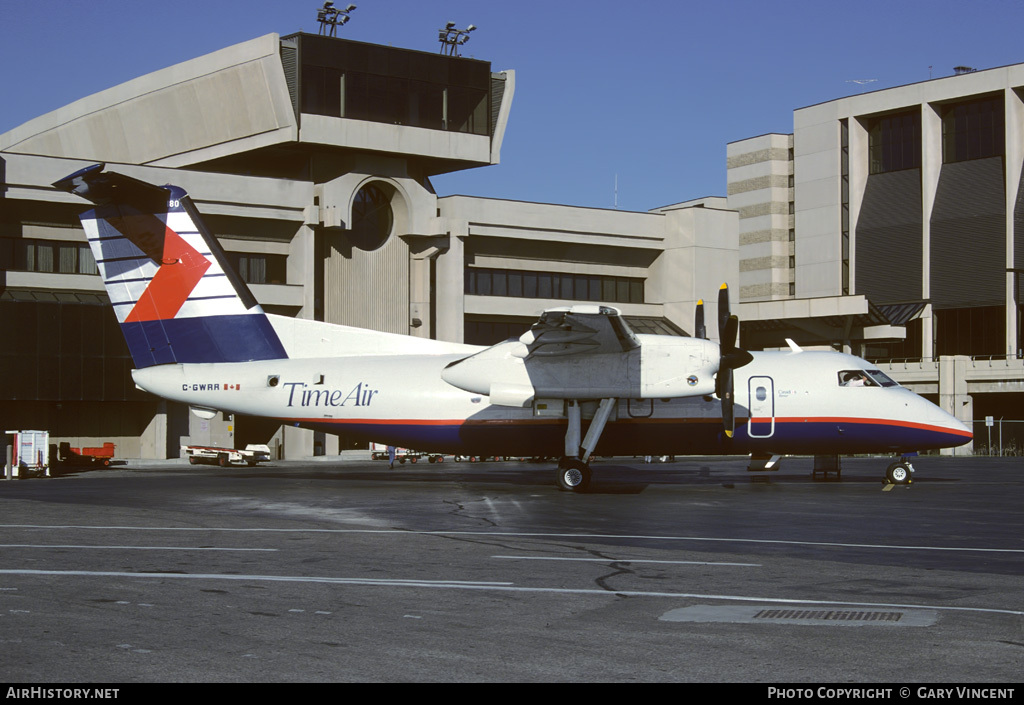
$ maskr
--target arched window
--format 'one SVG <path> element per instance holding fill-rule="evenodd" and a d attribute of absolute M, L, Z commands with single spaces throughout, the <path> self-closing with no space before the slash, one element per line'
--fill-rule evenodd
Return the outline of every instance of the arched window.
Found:
<path fill-rule="evenodd" d="M 378 185 L 371 183 L 364 186 L 356 193 L 353 205 L 351 233 L 353 246 L 366 251 L 376 250 L 384 244 L 391 232 L 394 222 L 389 195 Z"/>

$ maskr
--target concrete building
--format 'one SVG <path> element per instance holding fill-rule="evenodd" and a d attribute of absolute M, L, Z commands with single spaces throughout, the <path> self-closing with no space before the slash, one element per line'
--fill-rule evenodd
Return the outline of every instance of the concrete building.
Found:
<path fill-rule="evenodd" d="M 739 241 L 740 245 L 739 280 L 741 301 L 774 300 L 793 297 L 795 293 L 795 231 L 793 153 L 793 135 L 770 134 L 727 145 L 727 205 L 739 213 Z"/>
<path fill-rule="evenodd" d="M 922 393 L 935 394 L 962 419 L 1005 415 L 1019 420 L 1024 378 L 1021 356 L 1021 273 L 1024 269 L 1024 193 L 1021 188 L 1024 145 L 1024 64 L 978 71 L 959 68 L 954 76 L 848 97 L 795 110 L 793 135 L 767 135 L 729 144 L 729 206 L 740 211 L 740 250 L 742 317 L 752 324 L 744 329 L 746 346 L 779 345 L 783 335 L 801 335 L 826 344 L 846 346 L 870 359 L 891 360 L 890 373 Z M 786 211 L 791 213 L 792 250 L 785 261 L 782 231 Z M 787 172 L 791 191 L 784 189 Z"/>
<path fill-rule="evenodd" d="M 692 331 L 694 305 L 736 277 L 737 214 L 715 198 L 638 213 L 436 194 L 429 180 L 435 174 L 497 164 L 515 90 L 514 71 L 493 72 L 487 62 L 320 36 L 271 34 L 144 76 L 78 101 L 0 135 L 0 315 L 14 342 L 0 349 L 5 375 L 0 387 L 0 419 L 6 428 L 47 428 L 53 441 L 85 446 L 114 440 L 120 457 L 175 457 L 181 444 L 241 445 L 267 441 L 281 458 L 337 452 L 347 441 L 252 418 L 204 418 L 135 390 L 129 375 L 131 363 L 76 216 L 85 204 L 50 187 L 52 182 L 90 163 L 101 161 L 131 177 L 185 187 L 262 306 L 278 314 L 455 341 L 492 343 L 524 331 L 544 308 L 594 300 L 619 306 L 638 331 L 674 334 Z"/>

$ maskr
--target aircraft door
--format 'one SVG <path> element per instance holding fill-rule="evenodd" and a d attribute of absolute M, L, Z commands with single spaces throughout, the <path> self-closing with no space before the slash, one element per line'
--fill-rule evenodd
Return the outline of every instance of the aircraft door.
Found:
<path fill-rule="evenodd" d="M 774 387 L 772 378 L 765 376 L 753 376 L 748 380 L 749 406 L 748 435 L 752 438 L 768 438 L 774 434 L 775 417 L 774 400 Z"/>

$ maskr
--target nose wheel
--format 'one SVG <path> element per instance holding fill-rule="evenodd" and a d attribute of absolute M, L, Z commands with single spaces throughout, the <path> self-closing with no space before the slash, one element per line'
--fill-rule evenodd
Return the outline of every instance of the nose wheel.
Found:
<path fill-rule="evenodd" d="M 909 460 L 902 459 L 889 465 L 886 471 L 886 480 L 891 484 L 910 484 L 913 468 Z"/>

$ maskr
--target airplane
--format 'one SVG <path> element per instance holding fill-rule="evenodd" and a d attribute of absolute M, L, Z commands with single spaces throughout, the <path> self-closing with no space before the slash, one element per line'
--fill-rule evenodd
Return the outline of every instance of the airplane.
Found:
<path fill-rule="evenodd" d="M 918 451 L 957 446 L 971 441 L 972 431 L 950 414 L 892 380 L 867 361 L 842 352 L 804 350 L 789 340 L 789 350 L 754 352 L 737 348 L 738 318 L 730 313 L 727 286 L 719 290 L 719 344 L 707 338 L 702 301 L 697 307 L 695 337 L 635 334 L 616 308 L 591 304 L 548 309 L 525 334 L 487 348 L 266 314 L 231 266 L 185 190 L 173 185 L 158 186 L 109 170 L 101 162 L 80 170 L 52 184 L 95 204 L 80 217 L 134 363 L 133 380 L 140 389 L 190 406 L 193 412 L 210 419 L 217 411 L 273 418 L 287 424 L 420 451 L 466 455 L 558 457 L 557 483 L 564 490 L 582 492 L 591 484 L 591 455 L 749 455 L 762 459 L 793 455 L 888 454 L 901 457 L 886 469 L 890 483 L 910 482 L 910 457 Z"/>

